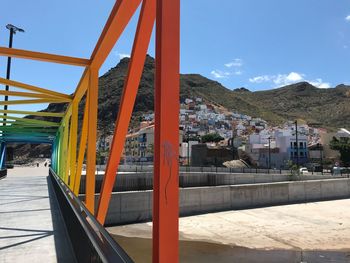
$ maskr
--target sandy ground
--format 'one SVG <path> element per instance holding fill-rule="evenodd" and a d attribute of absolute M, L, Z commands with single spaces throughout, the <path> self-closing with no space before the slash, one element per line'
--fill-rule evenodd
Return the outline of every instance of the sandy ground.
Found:
<path fill-rule="evenodd" d="M 223 212 L 181 218 L 179 227 L 181 240 L 192 241 L 202 241 L 202 242 L 240 247 L 251 249 L 276 250 L 295 250 L 350 251 L 350 199 L 341 200 L 280 206 L 265 208 Z M 107 228 L 111 234 L 125 237 L 142 238 L 151 238 L 152 223 L 143 223 Z"/>

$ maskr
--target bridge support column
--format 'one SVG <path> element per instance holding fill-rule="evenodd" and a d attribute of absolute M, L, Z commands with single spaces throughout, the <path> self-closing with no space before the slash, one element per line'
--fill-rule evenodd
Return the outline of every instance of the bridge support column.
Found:
<path fill-rule="evenodd" d="M 153 214 L 153 262 L 157 263 L 162 262 L 179 262 L 178 247 L 178 228 L 179 206 L 179 187 L 178 170 L 179 163 L 178 159 L 179 153 L 179 46 L 180 10 L 180 0 L 157 0 L 156 21 L 156 64 L 155 87 L 155 134 L 154 169 Z"/>

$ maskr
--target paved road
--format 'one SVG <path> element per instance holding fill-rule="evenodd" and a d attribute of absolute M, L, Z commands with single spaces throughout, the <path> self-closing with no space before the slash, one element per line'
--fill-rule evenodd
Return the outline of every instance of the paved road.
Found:
<path fill-rule="evenodd" d="M 62 262 L 67 263 L 76 262 L 73 253 L 63 220 L 59 210 L 57 201 L 50 182 L 48 184 L 48 168 L 17 168 L 8 170 L 8 176 L 4 179 L 0 179 L 0 263 L 17 263 L 21 262 L 44 263 Z"/>

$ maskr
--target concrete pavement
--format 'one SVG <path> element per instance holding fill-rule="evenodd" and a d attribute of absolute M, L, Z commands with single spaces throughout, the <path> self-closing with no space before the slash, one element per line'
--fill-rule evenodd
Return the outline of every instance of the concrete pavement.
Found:
<path fill-rule="evenodd" d="M 70 263 L 76 262 L 70 243 L 57 201 L 48 177 L 48 168 L 40 167 L 38 168 L 27 167 L 23 168 L 17 168 L 8 170 L 8 176 L 4 179 L 0 180 L 0 263 L 6 263 L 29 262 L 34 263 L 52 263 L 59 262 Z"/>

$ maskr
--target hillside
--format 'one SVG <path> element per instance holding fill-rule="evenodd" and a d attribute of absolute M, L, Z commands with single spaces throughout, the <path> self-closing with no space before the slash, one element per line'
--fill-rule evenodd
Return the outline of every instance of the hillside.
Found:
<path fill-rule="evenodd" d="M 272 90 L 244 93 L 240 94 L 242 98 L 251 103 L 253 103 L 260 109 L 276 113 L 283 119 L 287 119 L 292 120 L 298 118 L 304 119 L 307 123 L 322 127 L 334 129 L 344 127 L 350 127 L 350 108 L 349 104 L 350 100 L 350 86 L 340 85 L 334 88 L 326 89 L 319 89 L 306 82 L 301 82 L 295 84 Z"/>
<path fill-rule="evenodd" d="M 350 105 L 349 107 L 350 86 L 340 85 L 335 88 L 327 89 L 319 89 L 306 82 L 303 82 L 271 90 L 252 92 L 245 88 L 241 88 L 233 90 L 227 89 L 218 82 L 209 79 L 197 74 L 181 74 L 180 84 L 181 88 L 180 96 L 182 99 L 190 97 L 201 97 L 206 101 L 216 105 L 220 105 L 228 109 L 255 117 L 260 117 L 273 124 L 280 124 L 287 120 L 302 119 L 309 123 L 328 128 L 350 127 Z M 112 68 L 99 79 L 99 107 L 98 111 L 99 125 L 99 130 L 112 130 L 114 122 L 116 118 L 120 101 L 125 76 L 128 68 L 129 58 L 125 58 L 120 61 L 116 67 Z M 145 65 L 134 109 L 134 120 L 136 124 L 139 115 L 145 112 L 153 111 L 154 107 L 153 95 L 154 93 L 154 73 L 155 67 L 153 57 L 147 56 Z M 46 111 L 62 111 L 66 105 L 63 104 L 50 104 Z"/>

